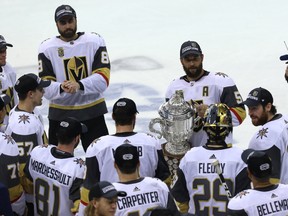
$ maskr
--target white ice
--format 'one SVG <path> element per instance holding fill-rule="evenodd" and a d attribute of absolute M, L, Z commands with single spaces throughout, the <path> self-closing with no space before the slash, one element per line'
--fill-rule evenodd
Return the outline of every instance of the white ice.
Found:
<path fill-rule="evenodd" d="M 54 12 L 57 6 L 64 4 L 69 4 L 76 10 L 78 19 L 78 31 L 92 31 L 101 34 L 105 39 L 112 64 L 110 86 L 106 93 L 107 102 L 109 113 L 105 115 L 110 133 L 116 132 L 111 117 L 111 107 L 118 97 L 130 97 L 137 103 L 139 112 L 136 131 L 148 131 L 149 120 L 158 116 L 157 109 L 164 101 L 164 94 L 169 81 L 184 74 L 179 59 L 179 51 L 181 43 L 187 40 L 196 40 L 201 46 L 205 56 L 204 63 L 204 68 L 209 71 L 220 71 L 228 74 L 236 83 L 244 99 L 252 88 L 261 86 L 270 90 L 274 97 L 274 102 L 280 113 L 286 113 L 288 105 L 286 91 L 288 87 L 284 78 L 285 62 L 279 61 L 279 56 L 288 53 L 283 41 L 287 40 L 288 1 L 284 0 L 273 1 L 269 0 L 220 0 L 216 1 L 208 0 L 179 0 L 175 1 L 169 0 L 111 0 L 107 1 L 87 0 L 80 1 L 74 0 L 67 1 L 11 0 L 1 0 L 0 32 L 14 47 L 8 49 L 8 62 L 16 68 L 18 76 L 28 72 L 37 73 L 37 50 L 40 43 L 47 38 L 58 34 L 54 20 Z M 248 115 L 243 124 L 234 129 L 234 143 L 245 149 L 253 133 L 257 130 L 252 124 Z M 47 101 L 41 108 L 43 115 L 47 117 Z M 80 146 L 77 150 L 77 154 L 84 155 Z M 48 128 L 46 119 L 45 127 Z"/>

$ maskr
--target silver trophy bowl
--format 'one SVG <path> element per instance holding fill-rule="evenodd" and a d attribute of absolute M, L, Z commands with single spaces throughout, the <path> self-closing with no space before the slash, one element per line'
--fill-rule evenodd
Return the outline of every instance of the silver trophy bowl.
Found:
<path fill-rule="evenodd" d="M 155 118 L 150 121 L 149 126 L 149 130 L 154 133 L 158 134 L 159 139 L 163 137 L 168 141 L 165 145 L 165 149 L 170 155 L 179 156 L 184 155 L 190 148 L 188 141 L 191 136 L 193 132 L 194 120 L 194 115 L 195 111 L 193 106 L 184 100 L 183 91 L 178 89 L 172 97 L 171 97 L 169 101 L 164 103 L 160 106 L 158 112 L 161 118 Z M 154 128 L 155 124 L 160 124 L 160 131 Z"/>

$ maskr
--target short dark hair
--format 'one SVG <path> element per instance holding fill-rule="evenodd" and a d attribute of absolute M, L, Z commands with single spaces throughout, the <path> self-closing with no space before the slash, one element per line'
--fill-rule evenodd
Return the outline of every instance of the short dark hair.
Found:
<path fill-rule="evenodd" d="M 76 136 L 77 136 L 83 133 L 87 132 L 87 126 L 82 123 L 75 118 L 71 117 L 67 117 L 59 123 L 57 130 L 57 136 L 58 142 L 60 142 L 62 144 L 70 144 Z"/>
<path fill-rule="evenodd" d="M 28 92 L 24 93 L 20 92 L 17 92 L 19 100 L 23 101 L 24 100 L 27 98 L 28 94 Z M 36 92 L 37 89 L 33 89 L 35 90 L 30 90 Z"/>
<path fill-rule="evenodd" d="M 23 101 L 24 100 L 27 98 L 27 93 L 17 93 L 18 95 L 19 100 Z"/>
<path fill-rule="evenodd" d="M 59 134 L 61 135 L 57 134 L 57 138 L 58 142 L 64 145 L 67 145 L 71 143 L 75 137 L 71 137 L 63 135 Z"/>
<path fill-rule="evenodd" d="M 123 167 L 119 166 L 121 167 L 118 166 L 118 167 L 121 172 L 121 173 L 126 174 L 131 174 L 135 172 L 136 172 L 137 168 L 137 166 L 135 167 Z"/>
<path fill-rule="evenodd" d="M 134 122 L 132 121 L 135 121 L 135 115 L 131 116 L 122 116 L 114 115 L 113 113 L 113 118 L 115 122 L 116 125 L 130 125 Z"/>
<path fill-rule="evenodd" d="M 272 104 L 270 112 L 274 115 L 277 113 L 277 109 L 276 106 L 275 106 Z"/>

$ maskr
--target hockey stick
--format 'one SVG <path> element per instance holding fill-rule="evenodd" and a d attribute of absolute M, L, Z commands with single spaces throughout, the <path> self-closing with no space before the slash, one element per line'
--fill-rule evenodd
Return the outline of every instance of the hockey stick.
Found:
<path fill-rule="evenodd" d="M 220 166 L 219 161 L 218 159 L 214 159 L 212 162 L 212 164 L 215 168 L 220 180 L 223 187 L 226 193 L 228 199 L 229 201 L 232 197 L 232 195 L 228 187 L 224 178 L 222 170 Z"/>

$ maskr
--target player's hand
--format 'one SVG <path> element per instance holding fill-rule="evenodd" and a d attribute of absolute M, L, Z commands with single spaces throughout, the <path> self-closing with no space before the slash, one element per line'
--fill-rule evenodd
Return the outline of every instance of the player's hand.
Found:
<path fill-rule="evenodd" d="M 196 111 L 199 117 L 203 118 L 206 111 L 208 107 L 208 105 L 204 104 L 195 104 Z"/>
<path fill-rule="evenodd" d="M 77 92 L 80 88 L 80 84 L 78 82 L 74 81 L 66 81 L 68 80 L 64 81 L 61 85 L 61 89 L 62 88 L 64 92 L 73 94 Z"/>

